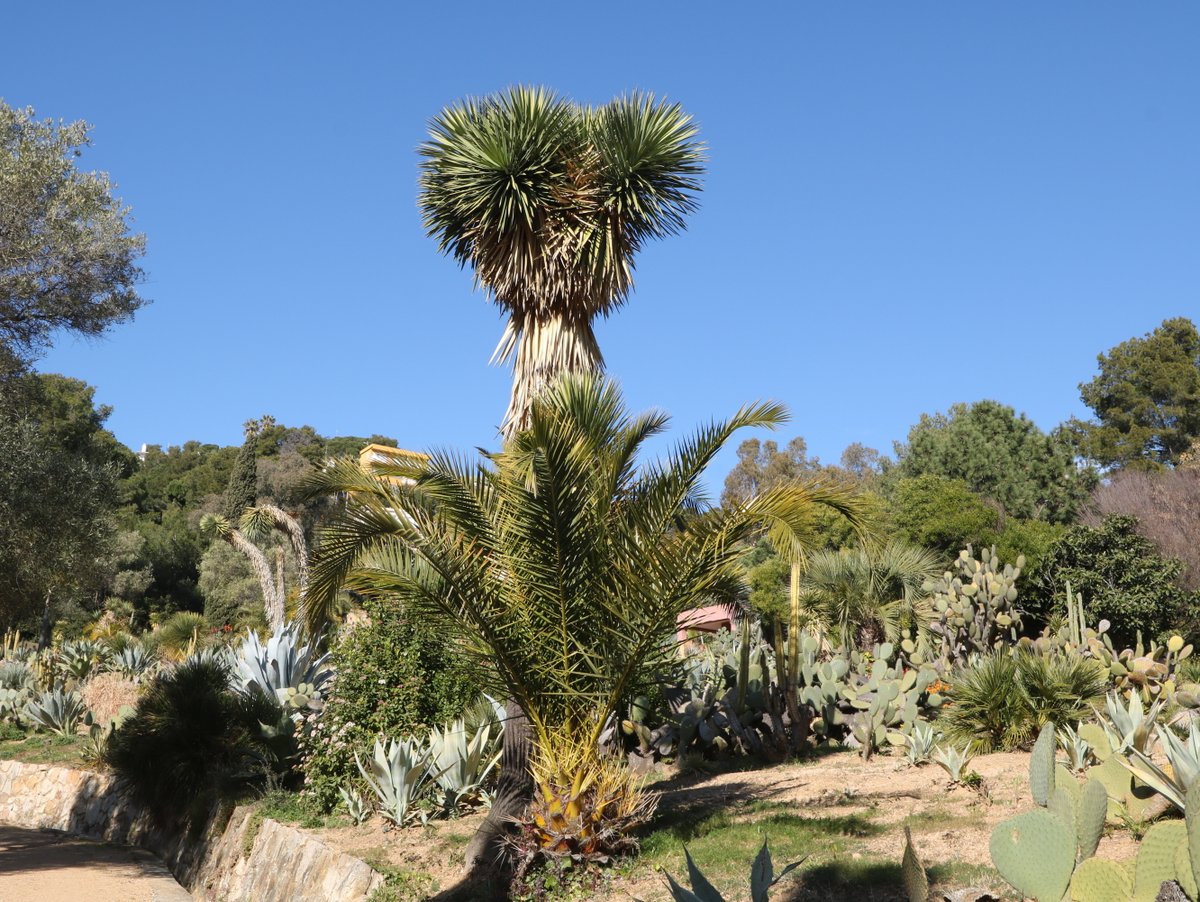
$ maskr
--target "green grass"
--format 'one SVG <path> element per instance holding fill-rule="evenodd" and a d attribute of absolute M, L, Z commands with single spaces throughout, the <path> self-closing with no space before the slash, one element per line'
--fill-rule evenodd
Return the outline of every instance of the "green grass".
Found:
<path fill-rule="evenodd" d="M 804 865 L 779 885 L 772 898 L 785 902 L 828 900 L 832 902 L 904 902 L 900 863 L 903 844 L 901 825 L 885 826 L 872 821 L 872 811 L 825 817 L 816 809 L 798 811 L 792 803 L 759 801 L 705 811 L 672 812 L 661 818 L 641 837 L 641 854 L 624 866 L 627 876 L 645 877 L 653 870 L 665 870 L 680 880 L 686 876 L 684 844 L 707 878 L 730 899 L 744 896 L 751 864 L 766 838 L 777 871 L 790 862 L 804 859 Z M 930 884 L 954 889 L 972 885 L 997 886 L 998 878 L 987 867 L 954 864 L 929 867 Z M 976 822 L 970 817 L 952 817 L 936 810 L 911 815 L 905 822 L 918 833 L 950 830 Z M 896 855 L 889 857 L 860 851 L 864 839 L 895 833 Z"/>
<path fill-rule="evenodd" d="M 367 902 L 418 902 L 427 898 L 439 888 L 433 878 L 426 874 L 397 867 L 388 861 L 385 850 L 377 848 L 359 851 L 354 854 L 383 876 L 386 881 L 369 895 Z"/>
<path fill-rule="evenodd" d="M 11 730 L 0 734 L 0 759 L 10 759 L 28 763 L 49 764 L 83 768 L 94 767 L 85 761 L 82 754 L 88 739 L 82 736 L 64 737 L 47 733 L 18 734 L 24 738 L 16 738 Z"/>
<path fill-rule="evenodd" d="M 310 829 L 342 825 L 343 819 L 323 813 L 312 799 L 299 793 L 275 788 L 265 793 L 256 804 L 256 813 L 281 823 L 290 824 Z"/>

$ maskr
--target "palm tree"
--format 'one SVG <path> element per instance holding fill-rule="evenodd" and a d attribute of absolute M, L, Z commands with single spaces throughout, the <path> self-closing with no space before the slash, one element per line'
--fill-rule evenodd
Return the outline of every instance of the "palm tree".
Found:
<path fill-rule="evenodd" d="M 706 466 L 737 429 L 780 424 L 786 413 L 775 403 L 746 406 L 729 420 L 704 427 L 659 463 L 639 466 L 638 455 L 646 440 L 664 431 L 669 419 L 662 413 L 629 414 L 615 385 L 596 376 L 565 376 L 547 388 L 531 406 L 527 428 L 515 433 L 500 452 L 473 463 L 445 454 L 365 471 L 351 460 L 335 464 L 314 478 L 315 493 L 345 493 L 348 500 L 342 518 L 327 527 L 312 566 L 304 610 L 310 631 L 322 629 L 342 587 L 401 604 L 404 614 L 441 624 L 494 682 L 494 690 L 517 702 L 530 724 L 534 742 L 534 816 L 547 847 L 587 853 L 588 845 L 616 839 L 615 832 L 586 818 L 608 819 L 603 807 L 585 804 L 600 783 L 626 804 L 615 807 L 628 814 L 624 827 L 643 815 L 636 786 L 598 757 L 598 740 L 610 716 L 628 696 L 644 666 L 668 647 L 679 613 L 711 598 L 730 598 L 740 588 L 740 543 L 770 525 L 779 543 L 802 533 L 813 505 L 826 503 L 842 509 L 842 499 L 796 485 L 782 485 L 745 502 L 716 508 L 706 500 L 700 480 Z"/>
<path fill-rule="evenodd" d="M 896 641 L 903 625 L 910 623 L 922 624 L 929 614 L 922 611 L 921 601 L 928 595 L 922 588 L 925 581 L 942 571 L 940 559 L 933 552 L 896 542 L 889 542 L 880 546 L 867 545 L 839 551 L 821 551 L 809 556 L 802 580 L 802 592 L 810 618 L 831 629 L 844 647 L 869 646 L 880 640 Z"/>
<path fill-rule="evenodd" d="M 681 231 L 701 183 L 703 149 L 691 119 L 679 106 L 636 92 L 599 107 L 582 107 L 541 88 L 516 87 L 481 99 L 468 99 L 445 109 L 430 125 L 430 138 L 421 148 L 420 204 L 426 229 L 444 251 L 474 270 L 476 282 L 509 317 L 492 361 L 514 361 L 513 391 L 502 429 L 506 436 L 527 425 L 528 410 L 539 391 L 562 372 L 597 373 L 604 365 L 591 323 L 625 303 L 631 288 L 635 257 L 645 242 Z"/>

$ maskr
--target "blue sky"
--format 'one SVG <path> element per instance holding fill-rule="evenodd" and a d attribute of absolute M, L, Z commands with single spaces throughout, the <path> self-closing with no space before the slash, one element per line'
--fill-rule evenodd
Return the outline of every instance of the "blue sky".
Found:
<path fill-rule="evenodd" d="M 429 118 L 455 99 L 520 83 L 545 84 L 581 102 L 602 102 L 633 87 L 668 95 L 696 116 L 711 157 L 700 209 L 686 233 L 645 249 L 631 303 L 597 330 L 609 366 L 635 407 L 665 407 L 680 430 L 764 396 L 786 401 L 795 419 L 779 438 L 803 433 L 814 453 L 831 460 L 852 440 L 889 450 L 921 413 L 991 397 L 1025 411 L 1046 429 L 1083 410 L 1076 385 L 1094 374 L 1096 354 L 1173 316 L 1200 316 L 1200 63 L 1195 52 L 1200 6 L 1187 3 L 705 3 L 507 4 L 56 2 L 6 9 L 0 96 L 52 118 L 86 119 L 96 126 L 84 166 L 109 171 L 148 239 L 146 293 L 155 303 L 99 343 L 62 338 L 39 368 L 85 378 L 114 410 L 109 425 L 124 443 L 240 442 L 240 423 L 262 413 L 327 434 L 392 434 L 406 447 L 494 445 L 510 377 L 487 362 L 503 326 L 498 314 L 423 234 L 416 206 L 417 154 Z M 732 450 L 714 467 L 714 485 L 733 462 Z"/>

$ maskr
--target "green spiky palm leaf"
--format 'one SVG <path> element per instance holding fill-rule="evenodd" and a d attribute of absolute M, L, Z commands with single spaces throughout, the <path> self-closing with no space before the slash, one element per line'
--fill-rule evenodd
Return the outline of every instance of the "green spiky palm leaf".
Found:
<path fill-rule="evenodd" d="M 730 599 L 739 586 L 739 544 L 770 523 L 784 531 L 804 528 L 813 495 L 800 486 L 781 486 L 737 507 L 715 508 L 704 497 L 701 480 L 705 466 L 737 429 L 777 425 L 786 417 L 779 405 L 751 405 L 727 421 L 707 425 L 656 464 L 639 467 L 638 456 L 648 438 L 665 429 L 667 417 L 657 412 L 635 416 L 626 411 L 616 386 L 595 377 L 567 377 L 556 383 L 534 406 L 530 424 L 501 451 L 473 462 L 445 454 L 365 472 L 350 460 L 336 464 L 314 477 L 313 492 L 347 494 L 346 512 L 324 532 L 303 607 L 311 630 L 321 628 L 340 588 L 396 601 L 406 615 L 444 625 L 494 678 L 496 691 L 517 700 L 541 735 L 568 723 L 598 733 L 605 719 L 632 687 L 643 664 L 661 653 L 680 612 L 716 598 Z"/>

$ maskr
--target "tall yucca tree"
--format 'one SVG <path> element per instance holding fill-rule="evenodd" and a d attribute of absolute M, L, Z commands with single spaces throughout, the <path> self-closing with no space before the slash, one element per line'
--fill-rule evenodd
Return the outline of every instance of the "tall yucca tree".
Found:
<path fill-rule="evenodd" d="M 514 362 L 513 391 L 502 429 L 506 436 L 526 426 L 530 406 L 540 390 L 562 372 L 601 372 L 604 363 L 592 328 L 596 316 L 606 316 L 626 301 L 632 286 L 635 256 L 646 242 L 682 231 L 700 188 L 703 153 L 696 126 L 680 106 L 636 92 L 599 107 L 579 106 L 543 88 L 513 87 L 504 92 L 451 105 L 430 122 L 430 139 L 421 146 L 420 204 L 426 229 L 443 251 L 474 270 L 476 282 L 509 317 L 492 361 Z"/>
<path fill-rule="evenodd" d="M 777 404 L 757 404 L 703 428 L 657 463 L 640 464 L 638 456 L 647 440 L 665 430 L 669 418 L 658 412 L 631 415 L 614 384 L 596 376 L 565 376 L 548 387 L 531 406 L 528 423 L 497 452 L 474 462 L 434 453 L 427 462 L 378 466 L 365 473 L 353 460 L 335 464 L 315 477 L 314 492 L 347 494 L 346 512 L 326 529 L 312 567 L 304 609 L 310 630 L 322 628 L 341 587 L 401 603 L 405 615 L 443 624 L 495 683 L 494 690 L 516 701 L 529 720 L 535 740 L 534 778 L 553 784 L 545 764 L 571 735 L 567 757 L 595 761 L 599 736 L 607 720 L 635 684 L 639 670 L 670 643 L 679 613 L 715 596 L 729 598 L 738 588 L 740 543 L 770 525 L 779 541 L 804 534 L 814 504 L 845 508 L 843 496 L 810 486 L 785 484 L 742 504 L 715 508 L 705 497 L 701 480 L 705 468 L 736 430 L 774 426 L 784 421 L 786 412 Z M 540 784 L 534 800 L 545 800 L 556 787 Z"/>

